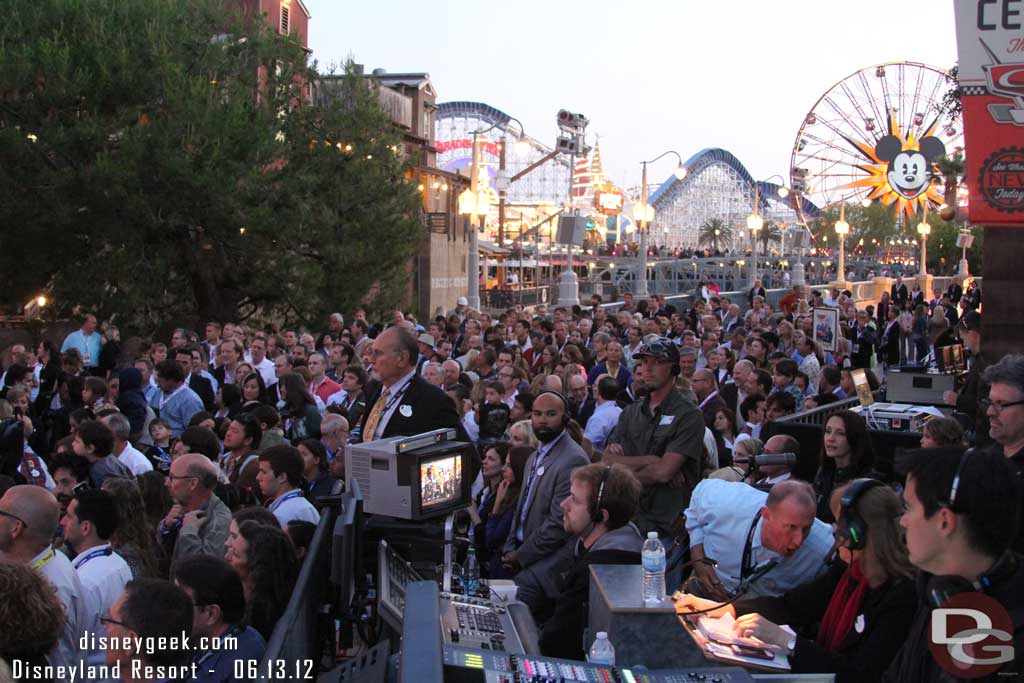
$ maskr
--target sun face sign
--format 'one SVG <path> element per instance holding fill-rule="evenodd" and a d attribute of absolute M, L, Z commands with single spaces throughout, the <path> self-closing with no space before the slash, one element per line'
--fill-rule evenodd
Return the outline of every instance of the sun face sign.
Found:
<path fill-rule="evenodd" d="M 939 124 L 938 118 L 927 129 L 918 141 L 913 134 L 903 135 L 895 118 L 890 113 L 889 134 L 878 139 L 874 144 L 846 137 L 847 141 L 866 161 L 856 167 L 868 175 L 843 186 L 850 189 L 868 188 L 867 200 L 880 200 L 886 206 L 896 205 L 897 212 L 909 218 L 916 214 L 928 202 L 930 210 L 942 204 L 942 187 L 933 183 L 933 163 L 945 155 L 945 146 L 941 140 L 933 135 Z"/>
<path fill-rule="evenodd" d="M 893 135 L 886 135 L 876 143 L 875 152 L 879 160 L 888 162 L 886 177 L 891 189 L 901 197 L 908 200 L 914 200 L 926 191 L 931 182 L 931 164 L 945 154 L 945 146 L 938 138 L 931 136 L 922 138 L 918 149 L 904 149 L 903 140 Z"/>

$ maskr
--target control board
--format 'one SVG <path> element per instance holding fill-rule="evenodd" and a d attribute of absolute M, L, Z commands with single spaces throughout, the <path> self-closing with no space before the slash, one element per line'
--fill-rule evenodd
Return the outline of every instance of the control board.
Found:
<path fill-rule="evenodd" d="M 444 645 L 445 682 L 457 683 L 550 683 L 554 682 L 607 683 L 752 683 L 754 679 L 745 670 L 735 667 L 705 667 L 686 670 L 647 670 L 641 667 L 633 669 L 597 665 L 586 662 L 542 657 L 510 655 L 492 651 L 483 651 L 455 645 Z"/>
<path fill-rule="evenodd" d="M 456 644 L 475 649 L 523 654 L 525 650 L 508 610 L 500 601 L 442 592 L 440 608 L 442 635 L 444 642 L 448 644 Z"/>
<path fill-rule="evenodd" d="M 381 540 L 378 546 L 379 609 L 381 614 L 389 624 L 397 630 L 401 632 L 407 585 L 411 582 L 423 580 L 409 563 L 392 550 L 385 540 Z"/>

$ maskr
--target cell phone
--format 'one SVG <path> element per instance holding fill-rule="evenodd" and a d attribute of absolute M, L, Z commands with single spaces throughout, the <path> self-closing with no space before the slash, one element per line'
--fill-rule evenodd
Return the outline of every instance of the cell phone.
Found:
<path fill-rule="evenodd" d="M 745 657 L 766 660 L 774 660 L 774 655 L 770 652 L 761 648 L 756 648 L 733 643 L 730 648 L 735 655 Z"/>

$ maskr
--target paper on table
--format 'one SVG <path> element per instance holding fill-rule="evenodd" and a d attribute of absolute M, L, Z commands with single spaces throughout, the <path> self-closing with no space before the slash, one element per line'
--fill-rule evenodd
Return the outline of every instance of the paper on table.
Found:
<path fill-rule="evenodd" d="M 739 637 L 735 635 L 733 628 L 735 620 L 731 614 L 725 613 L 720 617 L 700 616 L 698 620 L 698 626 L 703 635 L 710 640 L 719 643 L 728 645 L 733 644 L 738 644 L 758 648 L 765 647 L 760 640 Z"/>

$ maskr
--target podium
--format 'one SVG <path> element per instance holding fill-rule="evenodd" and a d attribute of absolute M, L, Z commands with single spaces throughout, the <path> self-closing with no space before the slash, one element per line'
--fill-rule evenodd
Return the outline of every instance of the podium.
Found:
<path fill-rule="evenodd" d="M 709 663 L 700 649 L 679 621 L 673 605 L 667 598 L 661 607 L 646 607 L 642 599 L 642 569 L 640 565 L 591 565 L 590 570 L 589 629 L 584 635 L 585 651 L 599 631 L 606 631 L 615 650 L 617 666 L 628 667 L 643 665 L 651 669 L 683 669 L 708 666 Z"/>

